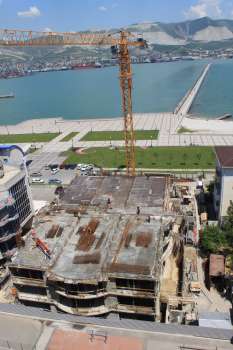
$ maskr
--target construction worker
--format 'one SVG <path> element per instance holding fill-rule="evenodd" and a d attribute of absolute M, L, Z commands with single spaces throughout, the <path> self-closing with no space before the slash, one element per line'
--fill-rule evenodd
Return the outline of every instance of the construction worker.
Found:
<path fill-rule="evenodd" d="M 112 209 L 111 202 L 111 200 L 108 196 L 107 203 L 108 209 Z"/>

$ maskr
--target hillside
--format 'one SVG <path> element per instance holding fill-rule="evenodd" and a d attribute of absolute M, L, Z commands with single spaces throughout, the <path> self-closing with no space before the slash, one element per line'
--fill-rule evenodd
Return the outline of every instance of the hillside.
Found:
<path fill-rule="evenodd" d="M 143 34 L 144 39 L 146 39 L 150 45 L 150 53 L 154 51 L 183 52 L 187 49 L 192 48 L 204 48 L 208 49 L 233 48 L 233 20 L 215 20 L 208 17 L 198 19 L 185 21 L 177 23 L 163 23 L 159 22 L 143 23 L 136 23 L 122 29 L 130 31 L 136 34 Z M 59 47 L 9 48 L 0 48 L 0 64 L 4 62 L 11 63 L 30 62 L 34 63 L 41 62 L 52 62 L 65 59 L 71 60 L 86 57 L 93 57 L 98 59 L 98 57 L 110 57 L 110 50 L 101 48 L 79 47 L 69 46 L 67 47 Z M 121 29 L 115 28 L 109 32 L 115 32 Z"/>
<path fill-rule="evenodd" d="M 198 19 L 186 21 L 178 23 L 164 23 L 158 22 L 141 24 L 135 24 L 125 28 L 133 32 L 141 32 L 145 38 L 152 44 L 163 45 L 186 45 L 192 42 L 206 42 L 219 41 L 219 42 L 231 39 L 233 39 L 233 20 L 214 20 L 207 17 Z"/>

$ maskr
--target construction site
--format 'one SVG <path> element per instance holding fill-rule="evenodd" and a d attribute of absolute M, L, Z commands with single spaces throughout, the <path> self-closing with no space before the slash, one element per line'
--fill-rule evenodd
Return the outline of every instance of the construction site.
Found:
<path fill-rule="evenodd" d="M 200 277 L 197 252 L 200 224 L 195 194 L 196 184 L 187 180 L 178 180 L 169 176 L 158 176 L 148 175 L 136 176 L 136 139 L 134 125 L 132 103 L 132 90 L 133 86 L 130 47 L 145 49 L 147 45 L 146 41 L 140 36 L 123 31 L 116 33 L 73 33 L 39 32 L 16 30 L 0 30 L 0 45 L 5 46 L 62 46 L 66 45 L 99 46 L 109 46 L 113 57 L 118 60 L 122 107 L 125 154 L 124 175 L 96 176 L 78 176 L 66 187 L 61 189 L 52 203 L 42 208 L 34 218 L 32 229 L 23 236 L 17 233 L 17 249 L 8 266 L 11 274 L 12 293 L 17 303 L 80 316 L 96 316 L 104 318 L 130 318 L 165 323 L 198 324 L 197 296 L 201 291 Z"/>
<path fill-rule="evenodd" d="M 52 204 L 41 209 L 39 213 L 34 219 L 33 228 L 18 243 L 18 249 L 9 266 L 12 282 L 14 286 L 16 301 L 28 305 L 78 315 L 107 317 L 111 315 L 122 318 L 131 318 L 161 322 L 189 323 L 196 319 L 194 294 L 199 292 L 197 275 L 191 272 L 196 263 L 191 262 L 187 269 L 189 254 L 195 261 L 195 254 L 186 252 L 184 261 L 184 245 L 187 233 L 193 232 L 191 250 L 195 251 L 194 245 L 197 238 L 198 219 L 195 200 L 189 185 L 175 182 L 168 177 L 150 177 L 146 176 L 136 177 L 103 176 L 101 177 L 77 177 Z M 196 279 L 193 283 L 190 274 Z"/>

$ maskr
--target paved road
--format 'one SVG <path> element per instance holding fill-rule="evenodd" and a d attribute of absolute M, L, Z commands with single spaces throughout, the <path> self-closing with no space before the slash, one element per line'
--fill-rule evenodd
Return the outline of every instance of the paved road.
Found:
<path fill-rule="evenodd" d="M 62 157 L 59 152 L 44 152 L 42 151 L 38 154 L 32 154 L 27 157 L 27 160 L 32 160 L 32 162 L 29 167 L 29 169 L 30 173 L 35 172 L 41 171 L 45 166 L 54 164 L 58 164 L 58 165 L 62 164 L 66 157 Z"/>

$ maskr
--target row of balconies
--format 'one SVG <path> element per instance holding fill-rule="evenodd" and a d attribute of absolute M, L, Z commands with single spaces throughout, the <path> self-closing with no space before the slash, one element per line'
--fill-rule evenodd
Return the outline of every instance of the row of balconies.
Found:
<path fill-rule="evenodd" d="M 114 305 L 107 306 L 103 303 L 102 305 L 96 306 L 95 305 L 87 307 L 83 307 L 81 306 L 75 307 L 67 305 L 59 300 L 54 299 L 50 299 L 50 297 L 46 295 L 40 295 L 29 293 L 21 292 L 17 292 L 18 299 L 22 302 L 28 301 L 35 303 L 42 303 L 46 304 L 55 305 L 58 309 L 67 313 L 72 314 L 86 316 L 94 316 L 103 315 L 112 312 L 129 313 L 133 313 L 143 315 L 155 315 L 155 307 L 153 306 L 131 305 L 119 303 L 112 304 Z"/>
<path fill-rule="evenodd" d="M 154 305 L 155 295 L 151 291 L 147 292 L 142 292 L 130 290 L 118 289 L 114 289 L 110 291 L 104 290 L 99 290 L 95 295 L 86 293 L 80 293 L 75 295 L 66 293 L 60 290 L 50 290 L 49 286 L 47 286 L 43 280 L 30 280 L 26 278 L 23 279 L 18 277 L 13 277 L 13 283 L 17 290 L 18 299 L 23 302 L 43 303 L 46 304 L 54 305 L 59 309 L 65 312 L 72 314 L 91 316 L 94 316 L 111 312 L 134 313 L 149 315 L 154 315 Z M 116 300 L 112 303 L 107 300 Z M 145 301 L 145 307 L 143 305 Z"/>

